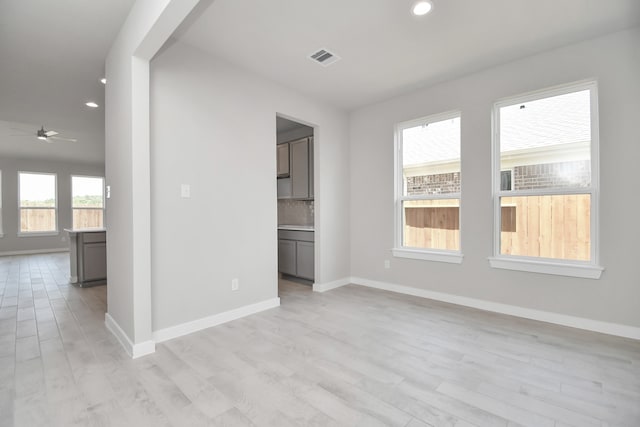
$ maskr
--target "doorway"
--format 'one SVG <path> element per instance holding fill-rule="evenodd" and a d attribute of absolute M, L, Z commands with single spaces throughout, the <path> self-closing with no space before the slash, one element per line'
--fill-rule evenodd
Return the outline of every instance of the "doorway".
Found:
<path fill-rule="evenodd" d="M 314 175 L 314 128 L 294 120 L 276 115 L 277 200 L 278 236 L 278 272 L 279 294 L 295 292 L 310 292 L 315 279 L 315 208 Z"/>

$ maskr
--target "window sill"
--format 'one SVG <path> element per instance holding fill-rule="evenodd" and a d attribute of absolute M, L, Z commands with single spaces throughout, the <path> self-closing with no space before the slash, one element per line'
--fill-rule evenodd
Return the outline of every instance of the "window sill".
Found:
<path fill-rule="evenodd" d="M 54 236 L 58 236 L 60 232 L 56 231 L 49 231 L 47 232 L 21 232 L 17 233 L 18 238 L 19 237 L 39 237 Z"/>
<path fill-rule="evenodd" d="M 392 253 L 394 257 L 413 259 L 432 261 L 461 264 L 463 260 L 463 254 L 456 252 L 434 251 L 403 248 L 393 248 Z"/>
<path fill-rule="evenodd" d="M 564 263 L 544 260 L 515 259 L 500 257 L 489 257 L 490 267 L 495 268 L 529 272 L 556 275 L 582 278 L 595 279 L 600 279 L 604 267 L 592 265 Z"/>

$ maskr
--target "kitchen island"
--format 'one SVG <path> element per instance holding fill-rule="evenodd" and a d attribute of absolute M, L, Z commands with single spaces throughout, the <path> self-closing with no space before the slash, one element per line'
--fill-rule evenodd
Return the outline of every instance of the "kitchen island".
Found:
<path fill-rule="evenodd" d="M 106 284 L 107 280 L 106 253 L 106 229 L 64 229 L 69 234 L 70 246 L 70 283 L 74 284 L 80 287 L 85 287 Z"/>

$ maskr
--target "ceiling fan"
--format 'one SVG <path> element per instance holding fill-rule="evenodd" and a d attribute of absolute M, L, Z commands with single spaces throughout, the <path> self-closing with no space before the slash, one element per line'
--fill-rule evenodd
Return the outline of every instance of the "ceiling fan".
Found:
<path fill-rule="evenodd" d="M 58 132 L 54 131 L 46 131 L 43 126 L 37 131 L 36 135 L 38 139 L 51 143 L 55 140 L 65 141 L 72 142 L 77 142 L 77 139 L 60 137 Z"/>

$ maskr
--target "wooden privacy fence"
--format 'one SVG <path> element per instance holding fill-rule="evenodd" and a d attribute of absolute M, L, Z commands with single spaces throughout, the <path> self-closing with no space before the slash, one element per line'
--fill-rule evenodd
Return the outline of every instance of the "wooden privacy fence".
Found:
<path fill-rule="evenodd" d="M 503 197 L 501 201 L 501 254 L 576 260 L 590 260 L 590 195 L 548 195 L 541 196 Z M 458 250 L 460 233 L 459 208 L 451 205 L 451 201 L 441 201 L 441 205 L 433 204 L 427 206 L 416 204 L 404 204 L 405 217 L 404 246 L 423 248 L 433 248 L 451 250 Z"/>
<path fill-rule="evenodd" d="M 23 208 L 20 212 L 21 228 L 19 229 L 23 232 L 32 232 L 56 230 L 55 209 L 29 209 Z M 96 228 L 103 227 L 103 209 L 73 209 L 73 228 Z"/>

